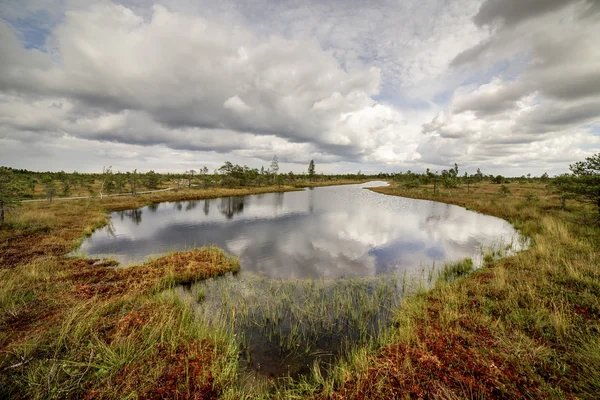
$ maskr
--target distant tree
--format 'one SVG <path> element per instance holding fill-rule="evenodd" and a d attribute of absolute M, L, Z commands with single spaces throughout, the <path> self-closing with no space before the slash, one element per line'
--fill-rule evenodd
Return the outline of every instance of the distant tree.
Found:
<path fill-rule="evenodd" d="M 52 179 L 47 179 L 44 184 L 44 191 L 46 198 L 51 202 L 56 195 L 57 191 L 56 182 Z"/>
<path fill-rule="evenodd" d="M 68 196 L 70 192 L 71 188 L 71 184 L 69 179 L 65 179 L 61 181 L 62 185 L 62 195 L 64 196 Z"/>
<path fill-rule="evenodd" d="M 569 166 L 572 173 L 572 180 L 567 187 L 568 191 L 579 198 L 592 202 L 596 205 L 599 214 L 600 216 L 600 153 L 599 153 L 591 157 L 586 158 L 585 161 L 580 161 Z"/>
<path fill-rule="evenodd" d="M 480 182 L 484 181 L 483 180 L 483 175 L 480 169 L 481 168 L 478 168 L 476 174 L 477 180 Z"/>
<path fill-rule="evenodd" d="M 120 173 L 115 174 L 114 177 L 114 181 L 119 194 L 123 193 L 126 181 L 126 176 L 119 172 Z"/>
<path fill-rule="evenodd" d="M 12 208 L 19 204 L 20 198 L 24 193 L 25 187 L 10 169 L 2 167 L 0 167 L 0 227 L 5 223 L 5 211 L 10 208 Z"/>
<path fill-rule="evenodd" d="M 566 209 L 566 201 L 569 199 L 573 199 L 577 197 L 577 184 L 575 178 L 570 174 L 562 174 L 555 177 L 549 186 L 550 189 L 558 195 L 561 201 L 561 209 Z"/>
<path fill-rule="evenodd" d="M 473 179 L 473 175 L 470 175 L 466 172 L 465 171 L 463 178 L 464 182 L 467 186 L 467 191 L 469 194 L 470 190 L 470 185 Z"/>
<path fill-rule="evenodd" d="M 408 189 L 415 189 L 420 187 L 420 182 L 417 175 L 414 178 L 404 183 L 403 186 Z"/>
<path fill-rule="evenodd" d="M 188 181 L 188 187 L 191 187 L 194 175 L 197 172 L 193 169 L 188 170 L 190 171 L 186 171 L 190 176 L 189 180 Z"/>
<path fill-rule="evenodd" d="M 276 183 L 279 187 L 283 186 L 284 182 L 284 176 L 282 175 L 277 175 L 275 178 Z"/>
<path fill-rule="evenodd" d="M 69 175 L 63 171 L 59 171 L 56 175 L 57 180 L 61 183 L 62 187 L 62 195 L 64 196 L 68 196 L 71 188 L 71 184 Z"/>
<path fill-rule="evenodd" d="M 497 175 L 494 177 L 492 177 L 492 182 L 496 184 L 500 184 L 504 183 L 505 179 L 502 175 Z"/>
<path fill-rule="evenodd" d="M 311 160 L 309 164 L 308 171 L 308 173 L 310 181 L 313 181 L 315 174 L 315 165 L 314 160 Z"/>
<path fill-rule="evenodd" d="M 227 161 L 226 161 L 224 165 L 219 168 L 218 171 L 220 174 L 229 175 L 231 175 L 234 168 L 233 164 L 231 162 Z"/>
<path fill-rule="evenodd" d="M 274 155 L 270 165 L 270 169 L 274 176 L 275 176 L 278 174 L 279 168 L 278 159 L 277 155 Z"/>
<path fill-rule="evenodd" d="M 105 186 L 104 190 L 105 189 L 107 193 L 111 193 L 115 191 L 116 184 L 115 180 L 111 177 L 110 176 L 106 182 Z"/>
<path fill-rule="evenodd" d="M 127 180 L 130 186 L 131 194 L 135 195 L 137 192 L 138 180 L 139 180 L 138 176 L 137 169 L 134 169 L 132 173 L 128 172 L 126 174 Z"/>
<path fill-rule="evenodd" d="M 543 182 L 547 182 L 549 180 L 549 176 L 548 175 L 545 171 L 544 173 L 540 178 L 541 181 Z"/>
<path fill-rule="evenodd" d="M 160 184 L 160 175 L 156 173 L 152 170 L 151 170 L 145 174 L 146 186 L 151 189 L 157 189 Z"/>
<path fill-rule="evenodd" d="M 210 179 L 210 178 L 208 175 L 209 169 L 205 166 L 199 169 L 199 174 L 202 175 L 202 182 L 203 180 L 204 187 L 208 187 Z"/>
<path fill-rule="evenodd" d="M 226 160 L 225 164 L 218 169 L 218 172 L 224 176 L 221 180 L 221 185 L 227 187 L 236 187 L 242 185 L 246 185 L 248 181 L 249 172 L 252 171 L 246 166 L 234 165 L 230 162 Z"/>
<path fill-rule="evenodd" d="M 103 192 L 105 185 L 108 180 L 112 179 L 112 173 L 111 166 L 105 167 L 103 165 L 103 170 L 101 180 L 101 185 L 99 191 L 100 199 L 104 198 L 103 197 Z"/>
<path fill-rule="evenodd" d="M 455 188 L 457 185 L 457 179 L 456 175 L 457 171 L 457 167 L 449 170 L 443 170 L 441 174 L 442 176 L 442 185 L 446 188 Z"/>

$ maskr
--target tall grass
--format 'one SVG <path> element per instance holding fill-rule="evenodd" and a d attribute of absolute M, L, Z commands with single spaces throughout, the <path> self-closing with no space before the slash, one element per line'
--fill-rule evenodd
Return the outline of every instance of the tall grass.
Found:
<path fill-rule="evenodd" d="M 478 261 L 465 261 L 424 272 L 429 282 L 412 285 L 406 276 L 368 284 L 364 281 L 326 282 L 253 282 L 234 290 L 220 286 L 232 276 L 193 285 L 184 297 L 179 286 L 238 269 L 237 263 L 215 249 L 201 253 L 171 253 L 162 259 L 125 270 L 107 268 L 85 259 L 65 257 L 85 234 L 107 222 L 105 211 L 138 207 L 148 202 L 240 194 L 234 190 L 223 192 L 182 191 L 178 193 L 165 192 L 154 196 L 78 201 L 28 204 L 8 216 L 8 226 L 0 230 L 0 369 L 0 398 L 183 398 L 187 397 L 258 398 L 524 398 L 596 398 L 600 388 L 600 280 L 598 244 L 600 237 L 598 228 L 584 223 L 585 206 L 572 202 L 568 211 L 560 211 L 560 202 L 539 185 L 508 184 L 511 195 L 499 195 L 497 185 L 481 184 L 467 190 L 460 188 L 433 194 L 430 187 L 408 190 L 393 186 L 373 189 L 381 193 L 443 201 L 507 219 L 530 239 L 528 250 L 514 254 L 483 251 L 483 268 L 468 272 Z M 306 372 L 294 381 L 284 378 L 271 383 L 257 375 L 244 375 L 243 364 L 259 359 L 254 349 L 266 342 L 275 347 L 278 355 L 305 359 Z M 315 355 L 315 339 L 343 337 L 357 338 L 349 347 L 329 339 L 340 356 L 334 362 Z M 382 307 L 388 315 L 385 322 L 372 320 Z M 253 336 L 256 331 L 269 340 L 257 341 Z M 395 297 L 410 287 L 410 296 Z"/>
<path fill-rule="evenodd" d="M 561 211 L 559 199 L 548 196 L 543 187 L 510 185 L 511 195 L 500 198 L 493 185 L 481 184 L 468 194 L 460 189 L 434 195 L 429 191 L 390 187 L 373 189 L 381 193 L 437 200 L 460 205 L 508 219 L 523 233 L 530 237 L 530 249 L 506 258 L 497 259 L 494 254 L 488 253 L 483 257 L 486 267 L 464 276 L 471 266 L 468 261 L 444 267 L 440 274 L 442 278 L 431 291 L 407 298 L 398 310 L 394 329 L 378 352 L 369 354 L 370 370 L 356 368 L 344 382 L 337 385 L 333 398 L 395 398 L 404 396 L 438 398 L 569 398 L 597 398 L 600 377 L 600 364 L 595 362 L 600 354 L 598 331 L 600 316 L 600 276 L 597 246 L 600 235 L 598 227 L 585 225 L 580 217 L 585 206 L 573 202 L 569 211 Z M 539 201 L 529 201 L 533 192 Z"/>

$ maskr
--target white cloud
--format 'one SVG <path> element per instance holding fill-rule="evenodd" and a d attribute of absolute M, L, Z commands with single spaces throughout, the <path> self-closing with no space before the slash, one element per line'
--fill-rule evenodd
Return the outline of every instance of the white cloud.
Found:
<path fill-rule="evenodd" d="M 7 54 L 0 82 L 5 93 L 17 93 L 16 97 L 1 105 L 3 123 L 14 129 L 55 132 L 98 140 L 108 140 L 132 144 L 163 144 L 169 147 L 199 150 L 251 150 L 264 136 L 269 138 L 271 156 L 278 142 L 288 142 L 290 147 L 309 147 L 314 154 L 319 152 L 357 159 L 371 153 L 391 140 L 388 122 L 402 120 L 398 111 L 378 104 L 371 98 L 379 92 L 380 76 L 378 68 L 367 67 L 350 71 L 344 70 L 330 51 L 324 51 L 315 40 L 291 40 L 273 35 L 261 41 L 251 30 L 167 10 L 164 6 L 153 6 L 150 18 L 146 19 L 123 6 L 101 3 L 89 8 L 67 11 L 64 23 L 57 27 L 48 41 L 53 57 L 37 50 L 23 49 L 6 25 L 2 25 L 3 49 Z M 395 132 L 394 141 L 406 140 L 399 132 Z M 41 97 L 41 101 L 31 103 L 31 97 Z M 52 108 L 58 101 L 66 107 Z"/>
<path fill-rule="evenodd" d="M 251 3 L 174 0 L 158 0 L 155 6 L 132 0 L 121 5 L 101 0 L 36 2 L 28 1 L 0 3 L 0 139 L 33 154 L 35 142 L 53 143 L 43 156 L 50 160 L 62 143 L 74 143 L 98 156 L 96 148 L 118 146 L 126 154 L 146 154 L 145 148 L 157 153 L 157 164 L 176 164 L 167 151 L 175 151 L 204 158 L 236 159 L 240 163 L 258 166 L 277 154 L 286 167 L 303 171 L 307 160 L 316 159 L 325 171 L 413 169 L 446 167 L 456 162 L 468 168 L 512 165 L 517 174 L 530 163 L 561 173 L 569 163 L 599 150 L 593 126 L 600 124 L 600 54 L 596 38 L 600 36 L 597 3 L 591 0 L 531 1 L 414 0 L 368 4 L 350 0 L 333 4 L 309 1 L 298 4 L 260 0 Z M 6 160 L 8 150 L 0 148 L 0 157 Z"/>
<path fill-rule="evenodd" d="M 526 53 L 528 61 L 518 76 L 498 75 L 487 83 L 477 86 L 466 86 L 455 90 L 447 115 L 442 114 L 422 126 L 428 138 L 418 151 L 433 162 L 443 164 L 456 159 L 473 166 L 491 162 L 522 168 L 537 161 L 536 167 L 562 163 L 565 170 L 568 163 L 598 151 L 600 143 L 597 136 L 590 135 L 589 127 L 600 122 L 600 53 L 597 45 L 600 29 L 599 21 L 592 16 L 582 18 L 582 11 L 589 5 L 584 1 L 519 3 L 518 7 L 524 7 L 523 12 L 514 13 L 494 0 L 487 0 L 474 21 L 481 23 L 503 22 L 494 32 L 490 39 L 458 56 L 453 63 L 466 69 L 478 68 L 503 61 L 521 62 L 518 55 Z"/>

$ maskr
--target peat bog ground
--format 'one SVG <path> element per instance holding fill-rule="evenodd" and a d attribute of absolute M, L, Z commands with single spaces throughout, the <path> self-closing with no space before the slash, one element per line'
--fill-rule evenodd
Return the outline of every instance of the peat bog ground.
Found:
<path fill-rule="evenodd" d="M 141 196 L 27 204 L 8 215 L 8 224 L 0 230 L 0 398 L 237 398 L 260 397 L 289 398 L 519 398 L 596 398 L 600 390 L 600 281 L 598 245 L 600 230 L 595 226 L 586 205 L 570 201 L 562 211 L 559 200 L 541 184 L 508 183 L 509 193 L 498 191 L 499 185 L 486 183 L 433 193 L 431 188 L 405 189 L 395 185 L 371 189 L 379 193 L 447 202 L 506 219 L 531 239 L 531 248 L 508 258 L 487 257 L 485 266 L 471 273 L 468 260 L 448 267 L 431 290 L 417 290 L 393 307 L 390 325 L 377 341 L 355 347 L 325 375 L 319 367 L 298 381 L 239 386 L 240 349 L 225 326 L 207 326 L 177 292 L 178 287 L 238 270 L 238 262 L 215 247 L 173 253 L 126 269 L 113 268 L 113 262 L 66 256 L 90 233 L 107 222 L 107 211 L 130 209 L 154 202 L 209 198 L 257 193 L 256 189 L 180 190 Z M 290 187 L 265 187 L 260 191 L 295 190 Z M 293 345 L 282 336 L 282 346 Z M 197 287 L 194 297 L 203 297 Z"/>

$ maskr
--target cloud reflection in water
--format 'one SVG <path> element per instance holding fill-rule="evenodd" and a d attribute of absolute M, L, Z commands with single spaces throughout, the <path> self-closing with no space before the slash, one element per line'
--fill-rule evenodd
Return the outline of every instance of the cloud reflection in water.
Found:
<path fill-rule="evenodd" d="M 82 244 L 82 250 L 90 256 L 110 256 L 124 263 L 140 261 L 149 256 L 173 250 L 215 244 L 240 257 L 243 270 L 274 278 L 328 278 L 366 276 L 405 270 L 416 272 L 433 264 L 473 257 L 476 263 L 480 259 L 482 250 L 517 241 L 518 235 L 509 223 L 497 218 L 480 214 L 455 206 L 434 202 L 381 195 L 364 189 L 369 186 L 380 186 L 382 182 L 372 182 L 368 184 L 317 188 L 300 192 L 278 193 L 216 199 L 155 204 L 141 209 L 113 213 L 111 226 L 98 230 Z"/>

